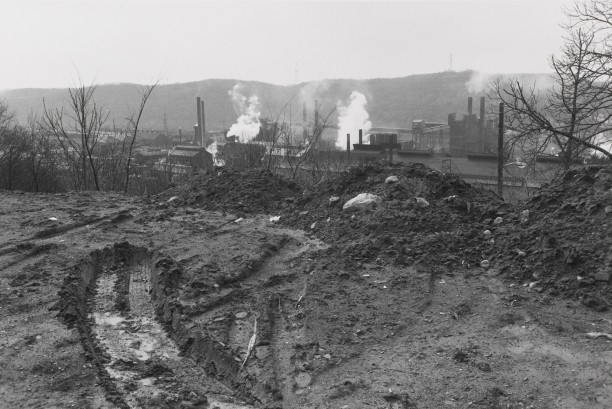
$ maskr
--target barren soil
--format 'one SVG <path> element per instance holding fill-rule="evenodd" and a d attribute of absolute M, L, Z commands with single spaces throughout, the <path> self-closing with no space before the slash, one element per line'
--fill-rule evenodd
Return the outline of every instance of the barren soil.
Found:
<path fill-rule="evenodd" d="M 487 408 L 612 408 L 612 339 L 590 336 L 586 333 L 612 334 L 609 284 L 594 272 L 608 261 L 611 186 L 594 170 L 584 180 L 573 177 L 568 189 L 579 193 L 553 197 L 550 189 L 536 200 L 515 208 L 454 179 L 446 179 L 424 168 L 382 166 L 351 171 L 313 193 L 277 179 L 258 185 L 270 175 L 249 173 L 242 196 L 225 192 L 238 178 L 234 173 L 223 186 L 223 174 L 203 177 L 152 199 L 140 199 L 117 194 L 79 193 L 52 195 L 0 191 L 0 407 L 22 408 Z M 343 202 L 360 192 L 378 193 L 384 200 L 378 208 L 353 212 L 342 211 Z M 413 199 L 424 196 L 431 206 L 421 209 Z M 520 211 L 531 209 L 531 221 L 520 222 Z M 392 174 L 399 176 L 400 186 L 383 183 Z M 562 222 L 570 210 L 573 223 L 569 232 Z M 330 196 L 340 196 L 339 204 L 330 206 Z M 481 235 L 488 228 L 496 241 Z M 480 267 L 485 257 L 491 267 Z"/>

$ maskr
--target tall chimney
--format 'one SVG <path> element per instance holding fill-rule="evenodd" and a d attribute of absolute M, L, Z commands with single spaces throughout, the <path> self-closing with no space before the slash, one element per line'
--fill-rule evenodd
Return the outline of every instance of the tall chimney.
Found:
<path fill-rule="evenodd" d="M 484 153 L 485 149 L 485 98 L 483 95 L 480 99 L 480 118 L 479 125 L 480 139 L 481 145 L 480 147 L 482 152 Z"/>
<path fill-rule="evenodd" d="M 360 145 L 363 143 L 362 136 L 363 138 L 363 133 L 362 129 L 359 129 L 359 139 L 358 141 Z"/>
<path fill-rule="evenodd" d="M 347 154 L 347 159 L 350 159 L 350 134 L 347 134 L 346 138 Z"/>
<path fill-rule="evenodd" d="M 182 143 L 182 130 L 179 126 L 178 132 L 179 136 L 179 144 Z"/>
<path fill-rule="evenodd" d="M 201 131 L 202 127 L 201 128 L 202 120 L 202 109 L 201 98 L 197 96 L 197 127 L 196 132 L 194 136 L 194 144 L 198 145 L 198 141 L 201 141 L 202 137 Z"/>
<path fill-rule="evenodd" d="M 472 115 L 472 105 L 473 101 L 472 97 L 468 97 L 468 115 Z"/>
<path fill-rule="evenodd" d="M 206 131 L 206 126 L 205 107 L 205 102 L 201 100 L 201 146 L 204 146 L 205 142 L 204 140 Z"/>
<path fill-rule="evenodd" d="M 194 124 L 194 138 L 193 143 L 196 144 L 197 144 L 199 133 L 199 127 L 197 123 L 195 126 Z"/>
<path fill-rule="evenodd" d="M 304 101 L 303 106 L 303 139 L 306 140 L 308 136 L 307 125 L 307 113 L 306 104 Z"/>

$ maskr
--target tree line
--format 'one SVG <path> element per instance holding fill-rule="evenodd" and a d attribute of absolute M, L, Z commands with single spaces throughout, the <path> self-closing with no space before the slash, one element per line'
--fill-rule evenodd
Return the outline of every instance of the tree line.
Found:
<path fill-rule="evenodd" d="M 159 179 L 150 169 L 147 173 L 133 160 L 140 122 L 147 103 L 157 84 L 143 86 L 140 90 L 140 104 L 129 113 L 121 127 L 108 120 L 109 112 L 95 103 L 95 85 L 81 85 L 68 89 L 66 104 L 58 108 L 44 107 L 42 114 L 30 114 L 26 124 L 18 124 L 6 101 L 0 101 L 0 189 L 42 192 L 96 190 L 144 193 L 150 185 L 161 185 Z"/>

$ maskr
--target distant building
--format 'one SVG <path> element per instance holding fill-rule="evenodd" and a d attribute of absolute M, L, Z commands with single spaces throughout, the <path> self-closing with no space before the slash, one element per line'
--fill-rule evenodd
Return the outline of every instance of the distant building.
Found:
<path fill-rule="evenodd" d="M 172 165 L 177 165 L 185 167 L 191 167 L 194 169 L 200 169 L 213 170 L 213 155 L 203 147 L 199 146 L 176 146 L 168 152 L 168 162 Z"/>

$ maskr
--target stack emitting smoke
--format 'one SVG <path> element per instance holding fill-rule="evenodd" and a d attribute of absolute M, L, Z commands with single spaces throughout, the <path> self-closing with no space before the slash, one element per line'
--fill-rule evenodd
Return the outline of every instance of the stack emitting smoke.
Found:
<path fill-rule="evenodd" d="M 261 113 L 259 107 L 259 101 L 257 95 L 252 95 L 248 98 L 243 93 L 243 84 L 236 84 L 228 93 L 231 97 L 234 108 L 236 112 L 239 116 L 235 124 L 231 126 L 228 132 L 227 136 L 234 136 L 238 137 L 239 142 L 245 143 L 251 141 L 259 133 L 261 124 L 260 119 Z"/>
<path fill-rule="evenodd" d="M 351 139 L 356 140 L 360 128 L 365 134 L 371 129 L 372 124 L 369 119 L 369 115 L 365 108 L 367 101 L 366 97 L 358 91 L 353 91 L 350 96 L 350 100 L 348 105 L 344 105 L 341 100 L 337 102 L 338 117 L 338 133 L 335 145 L 339 148 L 346 149 L 346 135 L 351 133 Z M 352 142 L 349 148 L 352 149 Z"/>

